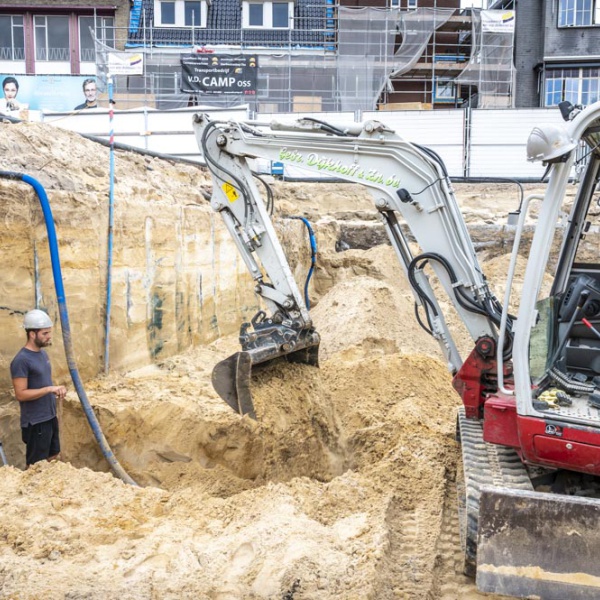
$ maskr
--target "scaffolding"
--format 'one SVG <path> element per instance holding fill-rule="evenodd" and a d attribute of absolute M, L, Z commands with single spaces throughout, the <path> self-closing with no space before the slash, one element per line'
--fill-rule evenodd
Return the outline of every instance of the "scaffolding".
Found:
<path fill-rule="evenodd" d="M 298 34 L 303 24 L 298 22 L 288 31 L 288 40 L 279 39 L 270 43 L 247 39 L 243 30 L 220 32 L 221 38 L 214 32 L 203 30 L 203 39 L 231 39 L 238 42 L 230 45 L 210 44 L 184 46 L 173 44 L 156 43 L 154 30 L 141 23 L 136 28 L 136 43 L 132 45 L 130 31 L 123 33 L 116 45 L 144 55 L 144 69 L 141 75 L 118 75 L 113 78 L 115 97 L 123 108 L 144 105 L 164 110 L 190 106 L 215 106 L 228 108 L 244 104 L 256 112 L 328 112 L 373 110 L 387 103 L 399 108 L 417 100 L 426 108 L 441 104 L 459 106 L 477 91 L 480 109 L 512 106 L 514 15 L 513 11 L 471 10 L 467 12 L 450 9 L 420 8 L 409 12 L 396 9 L 334 7 L 329 3 L 322 6 L 326 18 L 310 29 L 310 36 L 303 38 Z M 256 88 L 251 94 L 182 93 L 181 56 L 196 52 L 218 55 L 254 54 L 258 61 Z M 110 49 L 97 52 L 98 76 L 105 76 L 106 54 Z M 190 39 L 198 41 L 193 31 Z"/>

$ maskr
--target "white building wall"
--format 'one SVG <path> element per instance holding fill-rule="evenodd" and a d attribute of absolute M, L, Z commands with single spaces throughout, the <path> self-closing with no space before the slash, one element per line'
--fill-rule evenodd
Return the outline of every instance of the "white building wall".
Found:
<path fill-rule="evenodd" d="M 25 61 L 0 61 L 0 73 L 11 74 L 26 74 L 26 65 Z"/>
<path fill-rule="evenodd" d="M 42 61 L 36 60 L 35 65 L 35 71 L 36 75 L 67 75 L 71 74 L 71 67 L 70 62 L 66 61 L 61 62 L 47 61 Z"/>

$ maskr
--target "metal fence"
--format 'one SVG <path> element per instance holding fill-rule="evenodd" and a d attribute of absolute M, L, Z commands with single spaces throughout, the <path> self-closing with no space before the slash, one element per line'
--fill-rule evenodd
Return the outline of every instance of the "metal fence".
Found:
<path fill-rule="evenodd" d="M 558 109 L 498 109 L 494 110 L 452 109 L 436 111 L 381 111 L 276 113 L 256 115 L 248 105 L 231 109 L 207 109 L 212 119 L 219 120 L 245 120 L 259 118 L 261 122 L 273 120 L 290 121 L 305 116 L 316 118 L 339 126 L 345 123 L 380 120 L 407 140 L 429 147 L 441 155 L 452 178 L 476 178 L 495 177 L 514 178 L 522 180 L 540 180 L 545 170 L 539 162 L 531 163 L 526 161 L 526 147 L 528 136 L 534 126 L 562 123 Z M 192 107 L 171 111 L 159 111 L 147 108 L 114 112 L 113 127 L 116 142 L 154 153 L 168 155 L 203 163 L 202 157 L 192 130 L 192 118 L 199 108 Z M 66 115 L 62 113 L 42 113 L 44 122 L 92 136 L 108 139 L 110 130 L 108 111 L 96 110 Z M 283 175 L 290 177 L 304 177 L 309 175 L 299 170 L 286 167 Z M 258 161 L 257 169 L 265 173 L 271 172 L 272 164 Z"/>

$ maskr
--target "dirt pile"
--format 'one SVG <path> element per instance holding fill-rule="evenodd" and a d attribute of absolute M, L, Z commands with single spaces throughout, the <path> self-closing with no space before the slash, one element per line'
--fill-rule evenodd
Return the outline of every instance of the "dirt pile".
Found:
<path fill-rule="evenodd" d="M 129 412 L 117 411 L 107 418 L 108 407 L 124 403 L 107 392 L 92 391 L 103 421 L 118 421 L 119 427 L 107 427 L 106 433 L 134 478 L 162 487 L 131 488 L 107 475 L 66 464 L 39 465 L 24 473 L 11 468 L 0 469 L 0 496 L 7 509 L 0 527 L 5 544 L 0 555 L 0 583 L 5 597 L 178 598 L 321 598 L 393 598 L 394 589 L 416 599 L 435 581 L 436 540 L 439 534 L 446 483 L 455 467 L 456 452 L 450 415 L 457 401 L 444 368 L 428 357 L 392 354 L 353 362 L 334 357 L 320 370 L 304 366 L 283 369 L 283 365 L 262 373 L 254 389 L 259 422 L 253 423 L 204 406 L 179 411 L 177 396 L 150 407 L 148 401 L 134 400 Z M 423 373 L 428 384 L 415 379 L 415 372 Z M 146 455 L 144 465 L 129 459 Z M 193 363 L 199 358 L 191 353 L 186 359 Z"/>
<path fill-rule="evenodd" d="M 431 342 L 413 326 L 412 308 L 403 285 L 397 288 L 380 273 L 378 278 L 345 278 L 321 299 L 314 318 L 322 324 L 324 359 L 321 369 L 283 363 L 258 371 L 253 390 L 258 420 L 240 419 L 217 397 L 209 384 L 210 367 L 233 349 L 235 340 L 225 340 L 206 349 L 197 349 L 129 374 L 90 381 L 87 390 L 106 434 L 123 465 L 144 488 L 126 486 L 109 475 L 88 470 L 106 468 L 83 424 L 77 401 L 71 392 L 63 414 L 66 464 L 38 465 L 24 473 L 11 468 L 0 470 L 0 497 L 7 508 L 0 530 L 6 543 L 0 554 L 0 585 L 5 597 L 48 598 L 304 598 L 477 598 L 473 585 L 457 573 L 457 534 L 450 543 L 441 535 L 454 513 L 452 483 L 458 454 L 454 436 L 454 411 L 459 402 L 445 367 L 438 360 L 418 352 L 419 339 L 425 348 Z M 388 262 L 393 258 L 392 248 L 378 248 L 366 253 Z M 403 338 L 401 326 L 389 327 L 392 320 L 405 324 L 409 335 Z M 36 537 L 27 534 L 35 526 Z"/>

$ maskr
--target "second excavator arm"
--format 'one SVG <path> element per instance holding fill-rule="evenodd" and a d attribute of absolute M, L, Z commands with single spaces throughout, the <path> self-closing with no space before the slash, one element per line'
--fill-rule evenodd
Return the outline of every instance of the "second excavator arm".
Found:
<path fill-rule="evenodd" d="M 250 367 L 278 356 L 315 364 L 319 340 L 255 180 L 252 166 L 255 158 L 280 162 L 321 176 L 327 175 L 364 185 L 369 191 L 400 263 L 411 285 L 417 305 L 425 314 L 422 324 L 438 341 L 451 371 L 457 371 L 463 364 L 425 269 L 430 265 L 473 340 L 496 339 L 502 308 L 488 287 L 442 160 L 432 150 L 409 142 L 379 122 L 371 121 L 360 124 L 334 125 L 311 119 L 302 119 L 289 124 L 227 121 L 212 121 L 207 115 L 197 114 L 194 118 L 195 135 L 213 179 L 212 206 L 222 217 L 256 283 L 256 291 L 263 299 L 267 312 L 260 310 L 251 324 L 243 324 L 240 337 L 243 351 L 217 365 L 213 374 L 215 389 L 239 413 L 254 415 L 249 388 Z M 411 241 L 403 230 L 401 223 L 406 224 L 419 249 L 416 253 L 411 250 Z"/>

